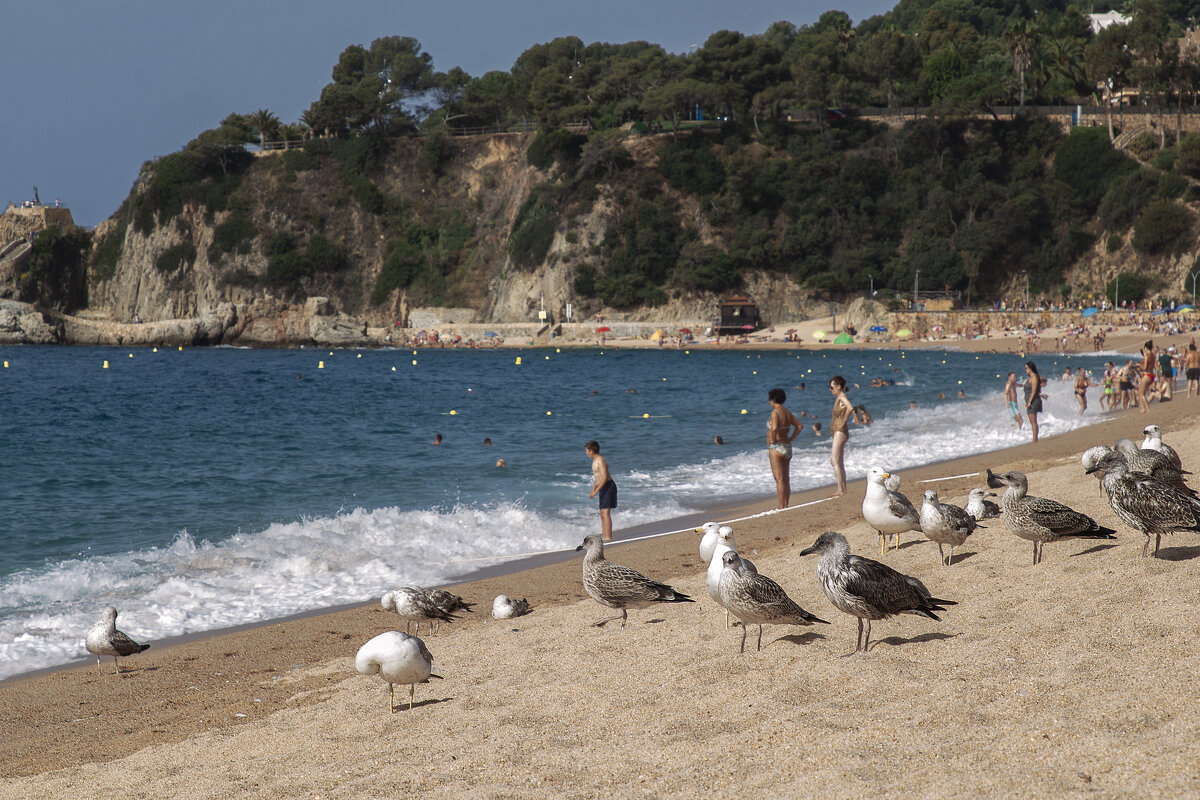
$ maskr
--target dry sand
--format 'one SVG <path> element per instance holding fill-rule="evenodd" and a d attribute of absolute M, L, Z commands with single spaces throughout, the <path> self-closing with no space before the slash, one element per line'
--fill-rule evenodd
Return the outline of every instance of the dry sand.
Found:
<path fill-rule="evenodd" d="M 902 490 L 915 497 L 932 485 L 945 501 L 961 502 L 978 478 L 924 481 L 994 467 L 1028 472 L 1032 493 L 1066 502 L 1120 531 L 1118 542 L 1068 541 L 1047 545 L 1043 564 L 1031 566 L 1031 547 L 993 520 L 960 549 L 953 567 L 940 567 L 935 545 L 912 533 L 884 561 L 925 581 L 937 596 L 959 601 L 937 622 L 910 616 L 875 623 L 871 652 L 841 659 L 855 645 L 856 621 L 829 606 L 815 577 L 816 556 L 798 556 L 825 529 L 844 531 L 856 553 L 878 558 L 878 537 L 860 518 L 863 481 L 852 482 L 849 496 L 735 523 L 740 548 L 806 608 L 833 623 L 810 628 L 766 627 L 763 651 L 738 655 L 739 628 L 725 629 L 724 613 L 707 598 L 693 532 L 611 547 L 608 557 L 670 582 L 699 601 L 632 612 L 629 627 L 588 627 L 608 611 L 582 594 L 578 557 L 458 586 L 457 592 L 481 604 L 471 619 L 424 637 L 445 680 L 417 687 L 418 706 L 388 714 L 386 684 L 354 672 L 353 654 L 369 637 L 400 624 L 376 603 L 152 649 L 124 662 L 127 673 L 98 675 L 94 662 L 0 683 L 0 798 L 329 797 L 513 798 L 823 796 L 1035 797 L 1200 796 L 1200 618 L 1196 615 L 1200 536 L 1176 533 L 1157 560 L 1140 557 L 1143 538 L 1121 525 L 1077 460 L 1082 450 L 1158 423 L 1187 466 L 1200 464 L 1200 400 L 1181 397 L 1146 416 L 1130 412 L 1097 426 L 992 454 L 906 471 Z M 486 617 L 492 598 L 498 593 L 529 597 L 536 610 L 524 618 L 499 622 Z M 794 506 L 823 497 L 825 490 L 793 497 Z"/>

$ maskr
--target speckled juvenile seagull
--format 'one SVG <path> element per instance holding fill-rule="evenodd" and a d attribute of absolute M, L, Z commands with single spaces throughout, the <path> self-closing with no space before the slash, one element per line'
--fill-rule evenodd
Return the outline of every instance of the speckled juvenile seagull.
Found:
<path fill-rule="evenodd" d="M 884 619 L 900 614 L 915 614 L 939 621 L 936 613 L 957 602 L 933 597 L 921 581 L 901 573 L 877 561 L 852 555 L 845 537 L 840 533 L 829 531 L 822 534 L 812 546 L 802 551 L 801 556 L 816 552 L 821 554 L 817 567 L 817 573 L 827 598 L 838 609 L 858 618 L 858 636 L 855 650 L 845 655 L 868 651 L 872 620 Z"/>
<path fill-rule="evenodd" d="M 386 592 L 381 599 L 381 605 L 386 610 L 393 611 L 406 620 L 406 630 L 412 622 L 416 622 L 419 632 L 421 622 L 430 622 L 431 632 L 434 620 L 450 622 L 455 621 L 458 617 L 438 607 L 423 589 L 409 586 Z"/>
<path fill-rule="evenodd" d="M 719 604 L 724 605 L 719 590 L 719 585 L 724 567 L 723 556 L 729 552 L 737 553 L 732 526 L 719 526 L 715 540 L 713 544 L 710 563 L 706 572 L 706 589 L 711 598 Z M 739 558 L 748 571 L 752 573 L 757 573 L 757 568 L 752 562 L 739 554 Z M 726 627 L 729 627 L 729 611 L 726 607 Z"/>
<path fill-rule="evenodd" d="M 896 534 L 896 548 L 899 548 L 901 532 L 921 530 L 919 513 L 904 494 L 888 489 L 885 482 L 895 476 L 877 466 L 871 468 L 867 477 L 866 490 L 862 506 L 862 513 L 866 522 L 880 534 L 881 556 L 885 553 L 887 535 Z"/>
<path fill-rule="evenodd" d="M 758 639 L 757 650 L 761 650 L 762 625 L 766 623 L 810 626 L 814 623 L 830 623 L 811 614 L 795 603 L 775 581 L 747 569 L 745 562 L 735 551 L 729 550 L 722 555 L 722 569 L 719 586 L 721 604 L 731 613 L 742 621 L 742 634 L 740 652 L 743 654 L 748 624 L 758 624 Z"/>
<path fill-rule="evenodd" d="M 1122 455 L 1130 472 L 1139 472 L 1176 487 L 1192 495 L 1197 494 L 1184 481 L 1183 474 L 1191 474 L 1184 471 L 1165 454 L 1156 450 L 1139 448 L 1131 439 L 1124 438 L 1115 442 L 1114 449 Z"/>
<path fill-rule="evenodd" d="M 101 617 L 88 632 L 85 641 L 85 648 L 97 657 L 98 669 L 102 675 L 101 656 L 108 655 L 113 656 L 117 674 L 121 673 L 118 658 L 130 656 L 145 651 L 150 645 L 137 643 L 123 632 L 116 629 L 117 610 L 111 605 L 103 610 Z"/>
<path fill-rule="evenodd" d="M 1100 477 L 1112 508 L 1119 518 L 1128 525 L 1146 536 L 1142 555 L 1147 556 L 1151 536 L 1155 538 L 1154 556 L 1158 554 L 1162 536 L 1178 531 L 1200 531 L 1200 499 L 1181 491 L 1176 487 L 1141 473 L 1130 471 L 1125 460 L 1120 453 L 1113 452 L 1105 456 L 1088 471 Z"/>
<path fill-rule="evenodd" d="M 599 603 L 613 609 L 620 609 L 622 614 L 599 620 L 592 625 L 601 628 L 609 621 L 620 619 L 623 628 L 627 620 L 627 608 L 644 608 L 660 602 L 694 602 L 691 598 L 667 585 L 650 579 L 633 569 L 605 560 L 603 542 L 599 534 L 589 534 L 576 550 L 586 550 L 583 562 L 583 585 L 588 594 Z"/>
<path fill-rule="evenodd" d="M 1001 498 L 1002 519 L 1009 530 L 1017 536 L 1033 543 L 1033 563 L 1038 564 L 1041 560 L 1043 544 L 1065 538 L 1116 539 L 1114 529 L 1101 526 L 1092 518 L 1056 501 L 1027 494 L 1028 484 L 1026 476 L 1019 471 L 1009 471 L 997 476 L 988 469 L 988 487 L 995 488 L 1007 487 Z"/>
<path fill-rule="evenodd" d="M 975 518 L 959 507 L 939 502 L 937 492 L 933 490 L 926 490 L 923 494 L 923 501 L 920 513 L 921 528 L 926 537 L 938 544 L 942 566 L 952 565 L 954 548 L 962 545 L 975 529 L 977 525 Z M 942 546 L 949 545 L 949 557 L 948 561 Z"/>

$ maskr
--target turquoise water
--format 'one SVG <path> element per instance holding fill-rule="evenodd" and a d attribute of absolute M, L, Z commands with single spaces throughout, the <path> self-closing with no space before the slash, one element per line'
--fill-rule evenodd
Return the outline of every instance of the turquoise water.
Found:
<path fill-rule="evenodd" d="M 828 378 L 837 372 L 864 386 L 875 376 L 897 380 L 893 388 L 852 390 L 851 398 L 871 410 L 875 426 L 853 429 L 846 463 L 851 479 L 878 463 L 895 469 L 1020 443 L 1029 434 L 1012 428 L 1000 400 L 1004 374 L 1023 363 L 1014 355 L 981 356 L 944 351 L 727 352 L 563 350 L 490 351 L 159 349 L 0 347 L 0 405 L 4 416 L 0 492 L 0 677 L 70 660 L 83 653 L 82 636 L 102 606 L 117 605 L 128 633 L 146 639 L 196 632 L 374 597 L 395 585 L 441 583 L 469 572 L 470 559 L 570 547 L 597 525 L 584 442 L 599 439 L 621 491 L 615 527 L 662 521 L 717 505 L 774 494 L 764 448 L 768 388 L 785 387 L 790 407 L 829 425 Z M 807 433 L 797 440 L 792 486 L 799 489 L 831 483 L 827 440 Z M 1043 436 L 1099 419 L 1075 417 L 1069 384 L 1051 381 Z M 1057 375 L 1065 365 L 1097 368 L 1102 358 L 1040 356 L 1044 375 Z"/>

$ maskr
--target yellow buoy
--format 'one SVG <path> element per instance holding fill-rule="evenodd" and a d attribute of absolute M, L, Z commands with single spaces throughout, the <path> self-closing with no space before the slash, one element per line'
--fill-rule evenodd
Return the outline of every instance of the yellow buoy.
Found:
<path fill-rule="evenodd" d="M 547 355 L 543 358 L 545 358 L 545 360 L 549 360 L 549 356 Z"/>
<path fill-rule="evenodd" d="M 395 366 L 393 366 L 390 370 L 394 372 L 397 371 Z"/>
<path fill-rule="evenodd" d="M 129 358 L 133 358 L 135 356 L 131 353 L 129 353 L 128 356 Z"/>
<path fill-rule="evenodd" d="M 547 410 L 546 413 L 547 416 L 551 416 L 552 415 L 552 411 Z"/>
<path fill-rule="evenodd" d="M 746 409 L 742 409 L 741 412 L 742 415 L 744 415 L 748 414 L 748 410 Z"/>
<path fill-rule="evenodd" d="M 456 410 L 453 409 L 448 413 L 453 416 L 457 414 Z"/>
<path fill-rule="evenodd" d="M 4 368 L 9 368 L 9 363 L 8 361 L 4 361 L 3 364 Z"/>
<path fill-rule="evenodd" d="M 556 353 L 561 353 L 561 352 L 560 348 L 556 348 Z"/>
<path fill-rule="evenodd" d="M 515 365 L 519 365 L 523 362 L 522 361 L 521 357 L 518 356 L 515 361 Z"/>
<path fill-rule="evenodd" d="M 757 375 L 757 371 L 753 371 L 752 374 Z"/>
<path fill-rule="evenodd" d="M 415 366 L 418 363 L 416 359 L 413 359 L 411 364 Z"/>
<path fill-rule="evenodd" d="M 103 369 L 108 369 L 109 367 L 109 363 L 106 359 L 103 363 Z"/>
<path fill-rule="evenodd" d="M 178 350 L 181 351 L 182 351 L 182 346 L 178 346 Z"/>
<path fill-rule="evenodd" d="M 362 358 L 362 354 L 360 353 L 361 354 L 357 354 L 357 358 Z"/>
<path fill-rule="evenodd" d="M 650 415 L 648 413 L 644 413 L 643 416 L 644 419 L 646 419 L 650 418 Z"/>
<path fill-rule="evenodd" d="M 319 362 L 318 367 L 319 369 L 323 369 L 324 367 L 324 361 L 322 360 L 320 361 Z"/>
<path fill-rule="evenodd" d="M 158 351 L 157 347 L 154 347 L 151 351 L 157 353 Z"/>

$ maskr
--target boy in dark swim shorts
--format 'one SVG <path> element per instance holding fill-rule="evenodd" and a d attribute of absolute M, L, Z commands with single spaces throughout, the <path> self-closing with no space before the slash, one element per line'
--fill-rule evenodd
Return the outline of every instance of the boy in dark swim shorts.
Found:
<path fill-rule="evenodd" d="M 592 461 L 592 469 L 594 476 L 594 484 L 588 498 L 599 497 L 598 503 L 602 527 L 602 540 L 607 541 L 612 541 L 612 524 L 610 510 L 617 507 L 617 487 L 609 472 L 606 459 L 600 455 L 600 447 L 597 441 L 593 440 L 586 443 L 585 451 Z"/>

